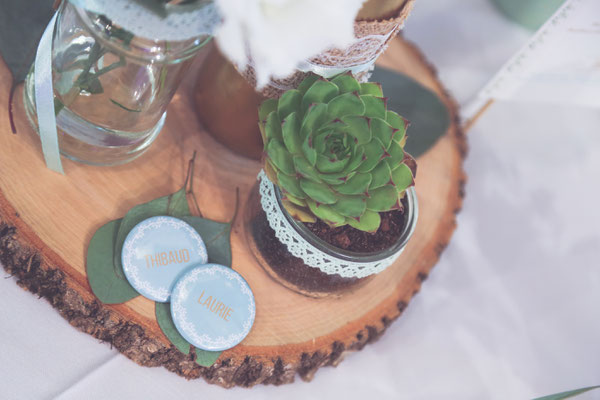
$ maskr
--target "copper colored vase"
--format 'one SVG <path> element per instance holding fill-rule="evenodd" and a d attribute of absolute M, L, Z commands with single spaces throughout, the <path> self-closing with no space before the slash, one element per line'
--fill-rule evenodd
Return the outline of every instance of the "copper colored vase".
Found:
<path fill-rule="evenodd" d="M 236 153 L 252 159 L 260 159 L 263 149 L 263 145 L 258 126 L 258 107 L 267 97 L 255 91 L 253 87 L 220 52 L 217 47 L 213 46 L 206 58 L 197 80 L 195 98 L 197 112 L 200 120 L 208 132 L 218 141 Z M 365 24 L 382 25 L 391 21 L 380 21 L 393 17 L 396 24 L 404 20 L 412 7 L 414 0 L 368 0 L 358 14 L 355 29 L 371 29 Z"/>

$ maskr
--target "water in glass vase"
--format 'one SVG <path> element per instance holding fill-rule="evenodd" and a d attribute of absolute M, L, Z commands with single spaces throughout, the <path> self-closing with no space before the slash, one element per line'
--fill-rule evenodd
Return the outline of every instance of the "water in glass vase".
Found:
<path fill-rule="evenodd" d="M 54 100 L 59 146 L 62 154 L 71 159 L 95 165 L 115 165 L 130 161 L 142 154 L 150 145 L 159 133 L 166 117 L 166 108 L 195 52 L 202 44 L 200 38 L 186 42 L 155 41 L 136 37 L 104 17 L 87 12 L 67 2 L 62 3 L 53 41 L 52 62 Z M 26 79 L 24 100 L 26 110 L 32 124 L 37 127 L 33 68 Z"/>

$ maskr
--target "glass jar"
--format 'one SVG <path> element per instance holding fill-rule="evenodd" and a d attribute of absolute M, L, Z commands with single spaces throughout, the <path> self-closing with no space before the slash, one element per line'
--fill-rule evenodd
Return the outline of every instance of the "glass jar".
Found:
<path fill-rule="evenodd" d="M 253 188 L 250 194 L 246 205 L 244 218 L 246 242 L 253 255 L 265 271 L 276 281 L 290 289 L 306 296 L 319 298 L 326 297 L 338 297 L 359 287 L 369 281 L 374 275 L 363 277 L 345 277 L 338 274 L 327 273 L 316 267 L 307 265 L 303 259 L 295 256 L 289 251 L 287 245 L 280 240 L 271 226 L 261 202 L 260 181 Z M 401 253 L 407 244 L 415 228 L 418 216 L 418 206 L 416 194 L 414 187 L 407 189 L 406 194 L 402 202 L 404 206 L 403 225 L 399 236 L 389 248 L 371 253 L 361 253 L 349 251 L 339 248 L 323 240 L 317 236 L 303 223 L 295 220 L 286 212 L 282 205 L 280 192 L 275 186 L 276 208 L 281 211 L 291 227 L 299 234 L 300 238 L 323 253 L 336 262 L 372 263 L 396 257 Z"/>
<path fill-rule="evenodd" d="M 61 153 L 70 159 L 94 165 L 115 165 L 130 161 L 141 155 L 152 143 L 162 128 L 166 117 L 166 108 L 197 51 L 211 38 L 207 35 L 184 41 L 166 41 L 152 40 L 136 36 L 102 15 L 87 11 L 67 1 L 63 1 L 60 7 L 52 43 L 52 73 L 55 111 L 59 145 Z M 32 66 L 24 87 L 24 100 L 28 118 L 37 131 L 37 120 L 34 85 L 34 71 Z"/>

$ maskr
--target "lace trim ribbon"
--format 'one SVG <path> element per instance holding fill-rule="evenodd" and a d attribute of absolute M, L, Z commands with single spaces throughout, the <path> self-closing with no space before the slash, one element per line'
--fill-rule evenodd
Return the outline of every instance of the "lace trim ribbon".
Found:
<path fill-rule="evenodd" d="M 336 274 L 346 278 L 361 278 L 381 272 L 393 263 L 403 251 L 404 247 L 394 254 L 382 260 L 369 262 L 361 262 L 345 260 L 326 253 L 311 244 L 293 227 L 284 214 L 276 198 L 275 188 L 262 169 L 257 178 L 261 182 L 259 187 L 261 206 L 265 213 L 270 226 L 275 231 L 275 235 L 280 242 L 284 244 L 292 255 L 302 259 L 305 264 L 311 267 L 316 268 L 327 274 L 332 275 Z"/>

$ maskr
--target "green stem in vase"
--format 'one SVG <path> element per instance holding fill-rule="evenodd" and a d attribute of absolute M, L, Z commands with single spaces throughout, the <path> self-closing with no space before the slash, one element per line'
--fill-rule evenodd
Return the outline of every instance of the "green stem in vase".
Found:
<path fill-rule="evenodd" d="M 160 70 L 159 77 L 159 86 L 157 94 L 162 92 L 163 91 L 167 76 L 167 70 L 168 72 L 166 65 L 163 65 Z M 169 49 L 169 42 L 165 40 L 165 53 L 168 53 Z"/>
<path fill-rule="evenodd" d="M 125 106 L 115 100 L 111 98 L 110 101 L 117 106 L 129 112 L 141 112 L 141 109 L 132 109 Z"/>
<path fill-rule="evenodd" d="M 100 94 L 105 91 L 99 79 L 99 77 L 115 69 L 126 65 L 126 61 L 123 56 L 119 56 L 119 61 L 113 63 L 105 67 L 101 67 L 99 63 L 102 59 L 109 51 L 101 46 L 98 42 L 94 42 L 87 59 L 75 61 L 67 70 L 71 70 L 80 68 L 83 70 L 76 79 L 74 84 L 74 88 L 76 93 L 67 104 L 55 97 L 54 105 L 55 109 L 55 115 L 59 114 L 61 110 L 72 103 L 82 91 L 92 94 Z M 100 19 L 106 26 L 109 36 L 121 40 L 124 46 L 128 48 L 134 36 L 131 32 L 113 26 L 111 21 L 100 15 Z M 111 98 L 111 102 L 121 108 L 131 112 L 139 112 L 142 110 L 137 110 L 126 107 Z M 63 73 L 66 71 L 57 69 L 57 72 Z"/>

